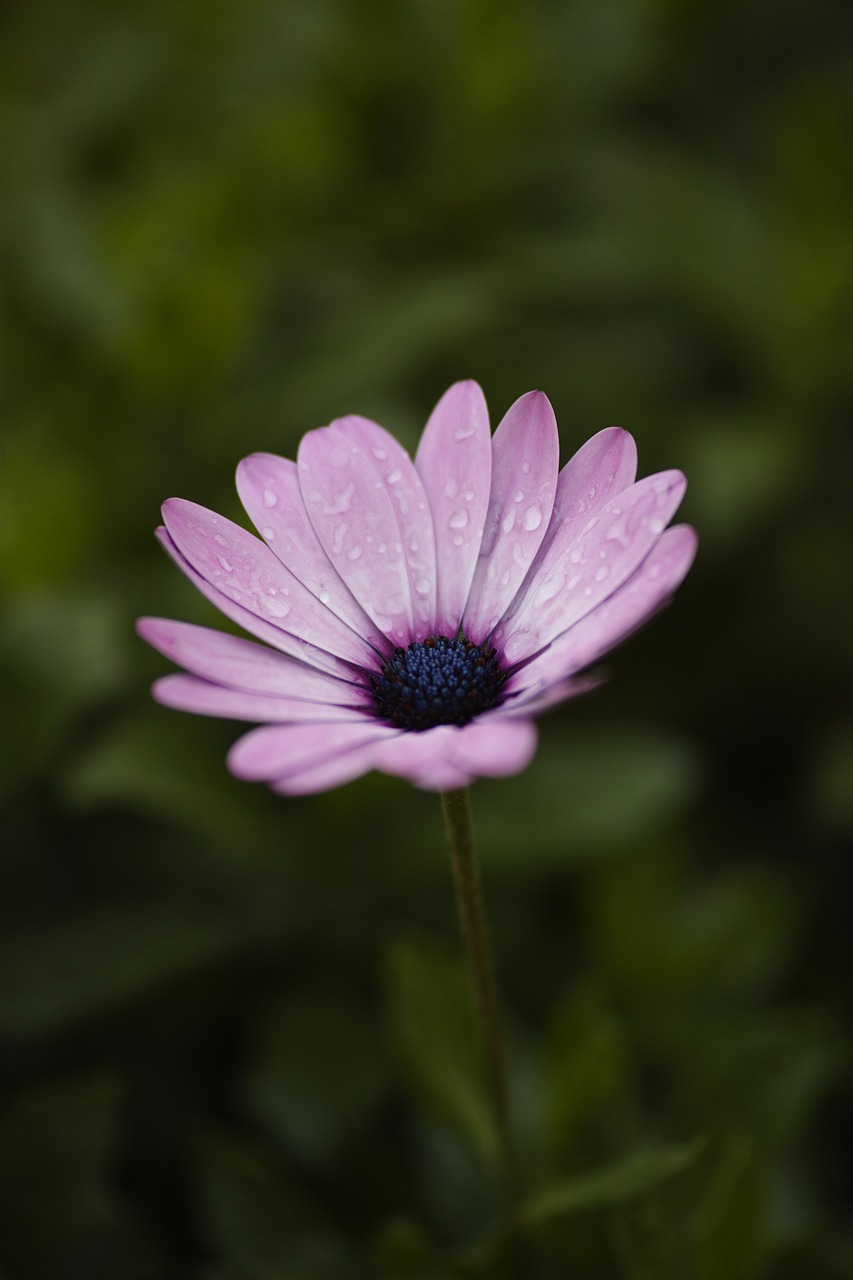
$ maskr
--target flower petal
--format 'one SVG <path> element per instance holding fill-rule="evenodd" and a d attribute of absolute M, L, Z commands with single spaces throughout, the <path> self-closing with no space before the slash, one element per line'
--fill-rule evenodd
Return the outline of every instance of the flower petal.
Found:
<path fill-rule="evenodd" d="M 273 553 L 318 599 L 354 630 L 382 652 L 388 651 L 388 643 L 353 597 L 328 559 L 309 519 L 300 490 L 297 465 L 294 461 L 265 453 L 256 453 L 242 460 L 238 465 L 236 479 L 238 492 L 246 512 Z"/>
<path fill-rule="evenodd" d="M 484 533 L 464 619 L 465 634 L 476 643 L 482 642 L 507 610 L 531 565 L 549 525 L 554 502 L 559 461 L 559 442 L 555 414 L 546 396 L 540 392 L 529 392 L 513 404 L 498 427 L 492 441 L 492 468 L 491 495 Z"/>
<path fill-rule="evenodd" d="M 275 650 L 301 661 L 314 668 L 345 680 L 352 680 L 356 673 L 351 665 L 314 645 L 284 631 L 234 601 L 212 584 L 193 567 L 179 551 L 166 529 L 162 526 L 156 530 L 156 537 L 175 564 L 202 594 L 224 615 L 241 626 L 244 630 L 271 645 Z"/>
<path fill-rule="evenodd" d="M 436 633 L 452 636 L 457 632 L 467 601 L 478 557 L 489 500 L 491 480 L 491 446 L 487 406 L 481 388 L 473 381 L 455 383 L 439 401 L 426 424 L 416 457 L 416 464 L 429 500 L 435 532 L 437 575 Z"/>
<path fill-rule="evenodd" d="M 285 698 L 227 688 L 192 675 L 174 674 L 160 678 L 152 687 L 152 693 L 156 701 L 173 708 L 198 714 L 260 722 L 282 723 L 363 722 L 365 716 L 354 707 L 349 708 L 291 698 Z"/>
<path fill-rule="evenodd" d="M 408 575 L 414 621 L 413 639 L 421 640 L 433 633 L 435 623 L 436 581 L 435 541 L 431 511 L 421 478 L 406 450 L 391 436 L 375 423 L 357 415 L 348 415 L 329 424 L 359 444 L 390 496 L 396 515 Z"/>
<path fill-rule="evenodd" d="M 429 789 L 446 789 L 453 771 L 471 778 L 479 776 L 502 776 L 521 771 L 531 759 L 536 747 L 536 730 L 532 721 L 485 718 L 463 727 L 451 726 L 438 726 L 425 732 L 405 734 L 395 740 L 381 743 L 373 749 L 374 766 L 390 774 L 407 778 Z"/>
<path fill-rule="evenodd" d="M 137 620 L 136 628 L 139 635 L 161 653 L 188 671 L 207 680 L 238 690 L 340 705 L 361 705 L 366 697 L 359 686 L 321 672 L 281 653 L 236 636 L 192 624 L 166 619 L 147 617 Z"/>
<path fill-rule="evenodd" d="M 517 689 L 521 692 L 516 704 L 523 706 L 528 698 L 583 669 L 619 644 L 666 604 L 691 567 L 698 546 L 698 535 L 689 525 L 678 525 L 666 530 L 634 573 L 618 590 L 509 679 L 506 690 Z"/>
<path fill-rule="evenodd" d="M 275 793 L 292 796 L 309 795 L 339 787 L 362 776 L 373 769 L 370 744 L 351 748 L 334 757 L 269 783 Z"/>
<path fill-rule="evenodd" d="M 497 627 L 492 640 L 511 664 L 530 657 L 563 633 L 618 589 L 644 559 L 679 505 L 687 484 L 682 472 L 671 470 L 645 478 L 604 505 L 595 515 L 591 516 L 559 558 L 552 562 L 550 556 L 541 564 L 527 590 L 524 604 Z"/>
<path fill-rule="evenodd" d="M 399 518 L 400 508 L 390 488 L 360 444 L 335 425 L 309 432 L 300 443 L 298 459 L 300 486 L 308 515 L 329 559 L 355 598 L 379 629 L 397 645 L 408 645 L 415 631 L 413 599 Z M 390 455 L 394 440 L 377 426 L 378 439 Z"/>
<path fill-rule="evenodd" d="M 368 666 L 375 662 L 375 650 L 311 593 L 273 554 L 265 544 L 236 524 L 196 504 L 180 499 L 170 499 L 163 506 L 164 521 L 171 538 L 184 558 L 223 595 L 277 628 L 347 661 Z"/>
<path fill-rule="evenodd" d="M 321 765 L 347 751 L 400 736 L 400 731 L 377 723 L 353 722 L 339 724 L 287 725 L 263 726 L 250 731 L 235 742 L 228 755 L 228 767 L 236 776 L 245 780 L 281 782 L 292 774 Z"/>

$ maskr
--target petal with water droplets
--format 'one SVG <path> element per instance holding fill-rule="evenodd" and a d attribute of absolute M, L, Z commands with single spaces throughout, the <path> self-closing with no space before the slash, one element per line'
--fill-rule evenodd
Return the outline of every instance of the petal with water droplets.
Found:
<path fill-rule="evenodd" d="M 477 643 L 483 641 L 503 615 L 531 567 L 547 529 L 554 504 L 559 458 L 559 442 L 555 416 L 549 401 L 541 392 L 530 392 L 515 402 L 499 425 L 492 441 L 492 468 L 491 495 L 484 533 L 464 620 L 465 634 Z"/>
<path fill-rule="evenodd" d="M 237 489 L 245 510 L 275 556 L 325 605 L 355 631 L 380 650 L 387 651 L 388 642 L 357 603 L 326 555 L 308 516 L 301 493 L 296 462 L 272 454 L 256 453 L 242 460 L 238 466 L 236 475 Z"/>
<path fill-rule="evenodd" d="M 488 506 L 491 480 L 491 445 L 487 405 L 481 389 L 474 381 L 455 383 L 439 401 L 426 424 L 416 456 L 416 464 L 429 500 L 435 532 L 437 587 L 436 633 L 453 636 L 458 629 L 467 601 L 477 561 Z"/>

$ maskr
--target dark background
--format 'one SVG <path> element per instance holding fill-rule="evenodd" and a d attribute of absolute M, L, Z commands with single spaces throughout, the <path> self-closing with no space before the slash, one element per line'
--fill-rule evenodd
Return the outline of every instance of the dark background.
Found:
<path fill-rule="evenodd" d="M 437 799 L 377 775 L 325 796 L 290 802 L 228 778 L 223 757 L 239 726 L 181 716 L 151 704 L 147 685 L 168 666 L 133 636 L 133 617 L 146 612 L 217 624 L 212 612 L 153 545 L 160 500 L 177 493 L 240 519 L 232 476 L 238 458 L 257 449 L 292 455 L 303 432 L 347 411 L 375 417 L 412 447 L 434 401 L 455 378 L 478 378 L 496 421 L 519 393 L 540 386 L 556 406 L 565 456 L 612 421 L 637 435 L 642 473 L 680 465 L 691 479 L 683 514 L 701 530 L 700 557 L 673 607 L 613 658 L 608 686 L 544 720 L 539 756 L 521 777 L 474 787 L 473 801 L 512 1045 L 514 1097 L 529 1187 L 572 1181 L 574 1201 L 536 1229 L 543 1276 L 576 1280 L 826 1280 L 853 1275 L 851 1040 L 851 677 L 853 172 L 849 80 L 852 10 L 840 0 L 326 0 L 195 4 L 188 0 L 19 0 L 6 5 L 4 43 L 5 427 L 3 445 L 4 850 L 0 867 L 0 1254 L 4 1280 L 335 1280 L 501 1274 L 489 1251 L 489 1149 Z M 640 1151 L 647 1171 L 625 1190 L 623 1165 Z"/>

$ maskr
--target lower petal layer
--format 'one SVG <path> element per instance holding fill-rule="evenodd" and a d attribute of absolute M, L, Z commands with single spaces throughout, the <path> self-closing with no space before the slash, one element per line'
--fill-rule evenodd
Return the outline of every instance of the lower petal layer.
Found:
<path fill-rule="evenodd" d="M 405 734 L 393 741 L 378 744 L 372 751 L 375 767 L 393 775 L 403 777 L 429 789 L 442 790 L 454 785 L 466 785 L 453 780 L 464 775 L 470 779 L 479 776 L 504 776 L 519 772 L 528 764 L 535 751 L 537 736 L 532 721 L 522 719 L 514 720 L 489 717 L 463 727 L 439 726 L 425 732 Z"/>
<path fill-rule="evenodd" d="M 371 724 L 352 721 L 344 724 L 270 725 L 251 730 L 237 741 L 230 750 L 227 761 L 230 771 L 243 780 L 282 783 L 289 775 L 322 765 L 353 749 L 386 742 L 399 736 L 399 730 L 375 722 Z"/>

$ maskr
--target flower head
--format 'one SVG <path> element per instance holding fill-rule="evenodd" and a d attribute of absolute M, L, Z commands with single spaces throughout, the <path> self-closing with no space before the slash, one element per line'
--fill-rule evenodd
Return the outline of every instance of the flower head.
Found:
<path fill-rule="evenodd" d="M 259 723 L 236 742 L 227 759 L 233 773 L 291 795 L 326 790 L 377 768 L 431 790 L 456 790 L 479 776 L 509 775 L 526 767 L 536 748 L 535 714 L 595 684 L 583 672 L 665 604 L 690 567 L 698 541 L 690 526 L 667 527 L 687 487 L 682 473 L 671 469 L 635 482 L 636 451 L 632 436 L 617 427 L 598 432 L 558 471 L 558 432 L 551 404 L 540 391 L 516 400 L 491 437 L 486 403 L 478 384 L 464 381 L 447 390 L 427 422 L 415 460 L 380 425 L 351 415 L 304 436 L 295 462 L 262 452 L 242 460 L 236 473 L 239 496 L 261 539 L 217 514 L 180 498 L 165 502 L 159 540 L 183 572 L 225 615 L 263 643 L 159 617 L 140 619 L 137 629 L 148 642 L 185 669 L 154 683 L 157 701 L 183 710 Z"/>

